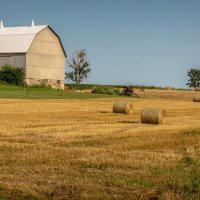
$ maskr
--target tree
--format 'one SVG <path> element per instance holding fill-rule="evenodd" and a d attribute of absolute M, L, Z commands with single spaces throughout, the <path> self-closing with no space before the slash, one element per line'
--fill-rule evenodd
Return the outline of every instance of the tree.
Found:
<path fill-rule="evenodd" d="M 187 84 L 190 88 L 193 87 L 195 88 L 200 87 L 200 69 L 194 68 L 192 69 L 190 69 L 187 73 L 187 74 L 189 77 L 188 83 Z"/>
<path fill-rule="evenodd" d="M 10 83 L 8 84 L 22 85 L 25 77 L 25 69 L 21 67 L 17 67 L 9 65 L 6 65 L 0 68 L 0 81 L 3 82 Z"/>
<path fill-rule="evenodd" d="M 70 64 L 69 62 L 69 67 L 73 70 L 70 72 L 66 72 L 65 74 L 65 78 L 69 80 L 71 80 L 77 84 L 79 84 L 86 79 L 87 79 L 89 72 L 91 71 L 90 64 L 87 60 L 86 55 L 86 50 L 84 49 L 82 50 L 77 50 L 72 58 L 72 62 Z"/>

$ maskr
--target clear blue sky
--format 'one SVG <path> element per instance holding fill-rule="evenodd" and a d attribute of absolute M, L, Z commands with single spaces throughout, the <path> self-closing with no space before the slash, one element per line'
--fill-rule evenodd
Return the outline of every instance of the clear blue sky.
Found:
<path fill-rule="evenodd" d="M 19 26 L 30 25 L 32 18 L 39 25 L 48 24 L 60 35 L 69 58 L 71 59 L 72 54 L 76 49 L 85 48 L 91 63 L 92 71 L 88 79 L 85 83 L 112 84 L 138 84 L 163 86 L 186 87 L 187 77 L 187 72 L 190 67 L 200 65 L 200 0 L 17 0 L 0 0 L 0 18 L 4 20 L 5 26 Z"/>

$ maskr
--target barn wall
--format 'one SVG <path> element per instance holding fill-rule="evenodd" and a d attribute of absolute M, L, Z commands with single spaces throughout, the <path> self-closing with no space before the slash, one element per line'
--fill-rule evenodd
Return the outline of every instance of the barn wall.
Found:
<path fill-rule="evenodd" d="M 47 80 L 53 80 L 64 83 L 64 78 L 65 60 L 65 56 L 59 40 L 57 36 L 56 36 L 48 27 L 43 30 L 37 34 L 30 48 L 27 53 L 26 64 L 26 78 L 32 80 L 36 80 L 40 79 Z"/>
<path fill-rule="evenodd" d="M 26 55 L 24 54 L 0 54 L 0 67 L 5 66 L 6 64 L 14 66 L 23 67 L 25 68 L 26 64 Z"/>

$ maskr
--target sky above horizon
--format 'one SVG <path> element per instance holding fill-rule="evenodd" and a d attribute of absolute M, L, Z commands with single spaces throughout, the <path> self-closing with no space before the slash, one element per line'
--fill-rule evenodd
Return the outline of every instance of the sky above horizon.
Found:
<path fill-rule="evenodd" d="M 199 68 L 200 64 L 200 0 L 60 0 L 56 1 L 40 0 L 22 0 L 18 1 L 8 0 L 0 0 L 0 17 L 4 22 L 4 26 L 27 26 L 31 24 L 31 20 L 34 19 L 36 25 L 41 25 L 48 24 L 57 32 L 62 41 L 68 56 L 68 61 L 72 58 L 72 54 L 78 49 L 86 49 L 92 70 L 87 80 L 82 83 L 106 84 L 129 85 L 143 85 L 170 86 L 178 88 L 185 88 L 188 79 L 187 72 L 189 69 L 194 67 Z"/>

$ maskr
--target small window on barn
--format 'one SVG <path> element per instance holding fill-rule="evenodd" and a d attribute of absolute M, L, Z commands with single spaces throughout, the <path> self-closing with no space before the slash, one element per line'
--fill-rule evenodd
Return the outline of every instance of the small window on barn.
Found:
<path fill-rule="evenodd" d="M 59 80 L 57 80 L 57 84 L 60 84 L 62 82 Z"/>

